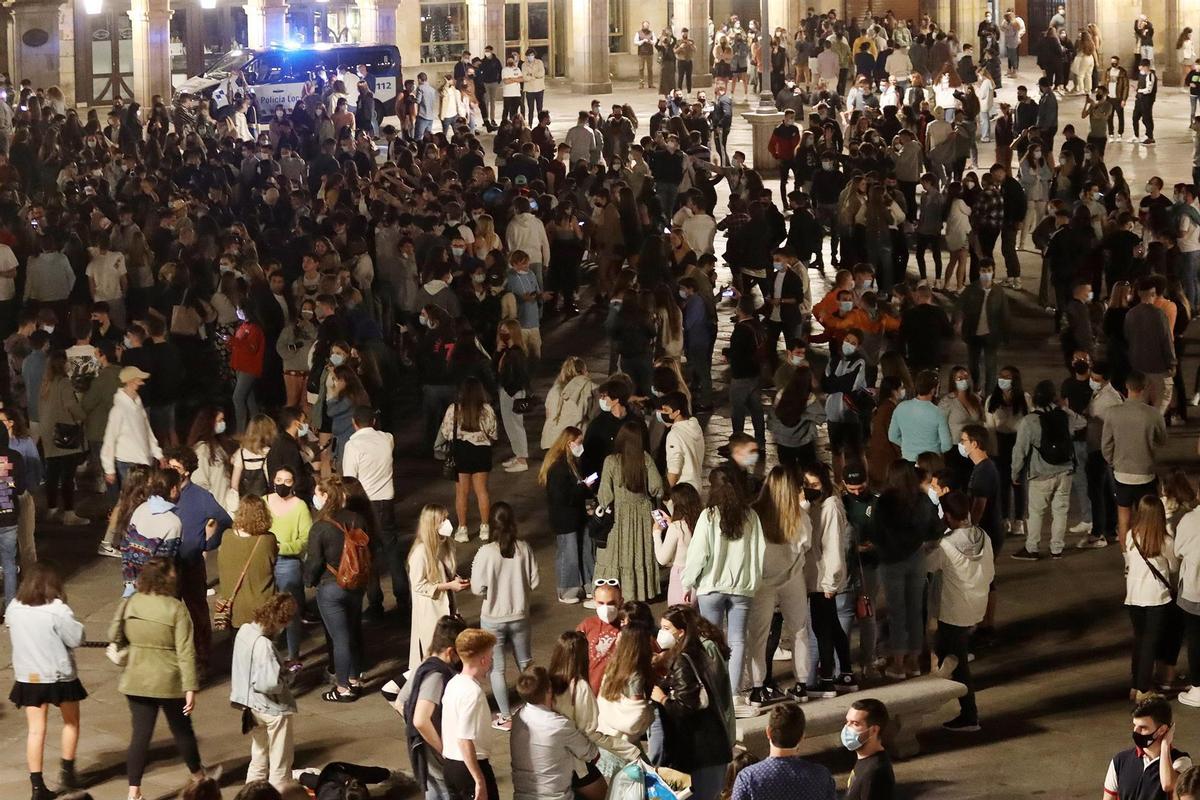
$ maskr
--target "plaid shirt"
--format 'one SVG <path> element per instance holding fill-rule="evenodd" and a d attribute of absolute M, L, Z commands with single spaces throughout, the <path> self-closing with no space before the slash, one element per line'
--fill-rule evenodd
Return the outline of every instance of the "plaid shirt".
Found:
<path fill-rule="evenodd" d="M 1002 196 L 998 190 L 993 188 L 982 191 L 972 212 L 972 217 L 980 227 L 998 228 L 1002 227 L 1004 219 L 1004 204 Z"/>

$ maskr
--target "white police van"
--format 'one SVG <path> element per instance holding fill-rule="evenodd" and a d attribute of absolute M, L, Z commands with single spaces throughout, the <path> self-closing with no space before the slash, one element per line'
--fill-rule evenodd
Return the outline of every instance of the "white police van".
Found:
<path fill-rule="evenodd" d="M 187 96 L 209 101 L 215 116 L 233 101 L 234 95 L 243 91 L 241 81 L 253 90 L 261 118 L 267 118 L 279 104 L 289 112 L 302 97 L 306 83 L 320 80 L 327 83 L 342 79 L 347 89 L 347 99 L 352 109 L 357 102 L 357 82 L 365 77 L 374 94 L 379 118 L 392 113 L 393 101 L 402 87 L 400 54 L 396 45 L 352 43 L 321 43 L 232 50 L 215 63 L 202 75 L 191 77 L 176 88 L 176 102 Z"/>

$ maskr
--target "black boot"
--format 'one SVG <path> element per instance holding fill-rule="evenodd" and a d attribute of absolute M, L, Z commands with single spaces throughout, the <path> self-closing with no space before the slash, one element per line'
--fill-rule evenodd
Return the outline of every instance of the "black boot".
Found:
<path fill-rule="evenodd" d="M 61 763 L 59 777 L 59 782 L 60 790 L 75 790 L 81 788 L 78 778 L 76 774 L 74 761 L 64 759 Z"/>

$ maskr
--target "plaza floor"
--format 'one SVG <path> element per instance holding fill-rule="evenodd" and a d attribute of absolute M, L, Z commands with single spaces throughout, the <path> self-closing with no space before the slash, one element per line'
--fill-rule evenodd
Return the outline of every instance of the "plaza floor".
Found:
<path fill-rule="evenodd" d="M 922 754 L 895 766 L 905 797 L 940 798 L 1096 797 L 1100 792 L 1109 757 L 1129 744 L 1127 692 L 1131 627 L 1123 607 L 1122 558 L 1115 548 L 1093 551 L 1069 550 L 1063 561 L 1026 564 L 1006 557 L 1020 545 L 1011 539 L 998 565 L 998 641 L 974 662 L 983 730 L 974 734 L 952 734 L 937 728 L 920 735 Z M 334 759 L 407 770 L 402 724 L 393 710 L 375 693 L 349 706 L 321 702 L 324 648 L 318 637 L 309 637 L 296 724 L 296 767 L 318 767 Z M 83 704 L 83 734 L 77 764 L 95 798 L 124 798 L 124 761 L 129 731 L 128 708 L 116 689 L 118 673 L 97 648 L 77 651 L 81 677 L 92 696 Z M 545 663 L 556 635 L 591 612 L 555 602 L 553 540 L 546 530 L 544 494 L 536 485 L 535 468 L 524 474 L 492 473 L 492 497 L 515 505 L 523 534 L 533 542 L 543 578 L 533 608 L 535 660 Z M 39 529 L 39 547 L 68 570 L 70 603 L 87 626 L 89 639 L 103 639 L 120 594 L 119 562 L 94 556 L 100 527 L 67 529 L 50 526 Z M 1190 177 L 1192 144 L 1186 125 L 1187 99 L 1177 88 L 1163 88 L 1157 106 L 1157 147 L 1110 144 L 1107 163 L 1121 165 L 1135 190 L 1157 173 L 1169 184 Z M 239 733 L 239 714 L 228 705 L 228 681 L 219 676 L 199 697 L 194 721 L 205 763 L 225 765 L 228 797 L 244 774 L 250 744 Z M 1028 292 L 1009 292 L 1017 310 L 1017 332 L 1000 360 L 1021 366 L 1027 384 L 1063 374 L 1050 321 Z M 452 489 L 431 462 L 408 457 L 416 430 L 403 431 L 397 447 L 398 520 L 403 529 L 412 529 L 422 503 L 453 504 Z M 545 364 L 534 391 L 542 397 L 559 360 L 567 354 L 584 354 L 594 375 L 607 373 L 607 349 L 595 336 L 596 318 L 581 316 L 547 330 Z M 391 616 L 367 630 L 368 678 L 374 687 L 403 670 L 407 657 L 406 623 Z M 29 790 L 23 757 L 23 715 L 6 702 L 0 708 L 0 798 L 19 798 Z M 187 777 L 164 725 L 160 724 L 143 790 L 148 798 L 170 798 Z M 836 773 L 841 787 L 852 760 L 832 736 L 807 741 L 806 750 Z M 560 136 L 591 98 L 551 88 L 547 100 Z M 1173 426 L 1163 463 L 1195 463 L 1197 429 Z M 1200 711 L 1178 706 L 1177 747 L 1200 750 Z M 656 99 L 652 92 L 621 85 L 611 96 L 632 104 L 642 120 L 648 120 Z M 730 430 L 727 409 L 720 408 L 707 424 L 710 460 Z M 509 795 L 507 739 L 501 733 L 493 758 L 505 797 Z M 12 681 L 8 637 L 0 637 L 0 687 Z M 52 720 L 46 772 L 52 783 L 57 771 L 57 721 Z M 749 127 L 738 120 L 729 147 L 751 152 Z M 1081 100 L 1067 97 L 1060 105 L 1060 125 L 1080 115 Z M 1034 254 L 1021 253 L 1026 286 L 1036 285 L 1038 265 Z M 408 797 L 412 788 L 401 778 L 376 796 Z M 812 274 L 815 295 L 822 295 L 833 273 Z M 469 619 L 478 614 L 477 598 L 463 597 L 462 609 Z M 459 545 L 459 562 L 469 561 L 479 543 Z M 222 639 L 213 663 L 227 663 L 230 643 Z M 536 445 L 541 414 L 532 417 L 528 432 Z M 958 709 L 948 704 L 936 721 L 952 718 Z M 999 95 L 1011 101 L 1015 87 L 1009 81 Z M 990 163 L 990 145 L 981 145 L 981 161 Z M 722 337 L 728 337 L 728 314 L 722 313 Z M 1026 73 L 1024 83 L 1035 86 L 1035 76 Z M 1184 362 L 1189 379 L 1197 365 Z"/>

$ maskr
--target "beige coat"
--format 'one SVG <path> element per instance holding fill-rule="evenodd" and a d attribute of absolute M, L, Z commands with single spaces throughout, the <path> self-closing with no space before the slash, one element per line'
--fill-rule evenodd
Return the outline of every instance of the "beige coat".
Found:
<path fill-rule="evenodd" d="M 57 448 L 54 443 L 54 432 L 56 424 L 82 424 L 86 415 L 67 377 L 56 378 L 50 385 L 48 394 L 39 400 L 39 415 L 42 434 L 41 439 L 44 450 L 44 455 L 48 458 L 70 455 L 83 452 L 82 442 L 83 438 L 82 431 L 79 438 L 81 446 L 70 449 Z"/>
<path fill-rule="evenodd" d="M 426 567 L 429 556 L 427 549 L 418 543 L 414 545 L 408 560 L 407 569 L 411 590 L 412 617 L 410 639 L 409 669 L 414 669 L 429 655 L 428 651 L 438 620 L 451 612 L 451 600 L 449 592 L 437 588 L 437 584 L 447 581 L 455 576 L 456 560 L 452 545 L 441 561 L 442 576 L 439 580 L 431 581 L 426 577 Z"/>
<path fill-rule="evenodd" d="M 548 450 L 565 427 L 574 426 L 583 429 L 587 422 L 596 414 L 596 388 L 589 377 L 580 375 L 574 377 L 565 385 L 555 384 L 546 395 L 546 417 L 541 436 L 541 447 Z"/>

